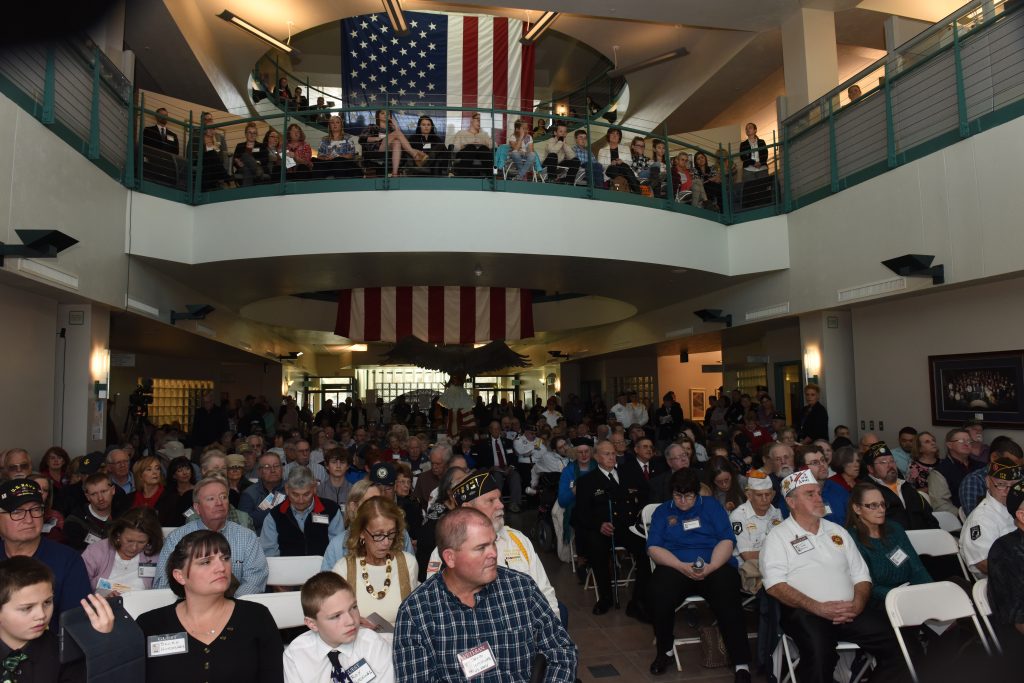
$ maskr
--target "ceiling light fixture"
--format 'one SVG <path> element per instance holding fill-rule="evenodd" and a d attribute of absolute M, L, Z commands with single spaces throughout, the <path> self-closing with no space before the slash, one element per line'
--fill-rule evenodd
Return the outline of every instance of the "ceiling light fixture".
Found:
<path fill-rule="evenodd" d="M 483 275 L 484 271 L 481 265 L 477 263 L 474 269 L 474 274 L 476 277 L 480 277 Z"/>
<path fill-rule="evenodd" d="M 520 43 L 523 45 L 530 45 L 536 42 L 539 38 L 551 25 L 560 13 L 553 11 L 547 11 L 540 17 L 536 23 L 532 25 L 526 34 L 521 38 Z"/>
<path fill-rule="evenodd" d="M 238 27 L 256 37 L 266 42 L 274 47 L 287 53 L 294 53 L 294 48 L 268 34 L 268 33 L 239 17 L 225 9 L 218 17 Z"/>
<path fill-rule="evenodd" d="M 931 277 L 934 285 L 944 284 L 944 265 L 931 265 L 936 257 L 932 255 L 908 254 L 903 256 L 882 261 L 883 265 L 898 275 L 905 277 L 916 277 L 920 276 Z"/>
<path fill-rule="evenodd" d="M 304 352 L 300 351 L 294 351 L 288 353 L 284 355 L 280 355 L 276 356 L 277 360 L 284 362 L 285 361 L 294 361 L 304 355 Z"/>
<path fill-rule="evenodd" d="M 608 72 L 608 77 L 615 78 L 622 76 L 644 69 L 649 68 L 690 54 L 686 47 L 681 47 L 675 50 L 659 55 L 629 66 L 621 68 L 616 68 Z"/>
<path fill-rule="evenodd" d="M 409 33 L 410 29 L 409 25 L 405 18 L 403 9 L 400 0 L 383 0 L 383 5 L 393 30 L 398 35 L 405 35 Z"/>

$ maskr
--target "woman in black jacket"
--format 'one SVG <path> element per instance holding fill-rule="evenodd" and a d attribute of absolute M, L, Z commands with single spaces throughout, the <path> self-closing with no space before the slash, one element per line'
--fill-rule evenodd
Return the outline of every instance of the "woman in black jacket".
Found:
<path fill-rule="evenodd" d="M 426 153 L 427 157 L 421 161 L 416 161 L 417 166 L 427 174 L 437 176 L 447 174 L 449 155 L 443 139 L 436 131 L 435 124 L 429 116 L 423 115 L 418 120 L 415 132 L 408 137 L 409 142 L 413 149 Z"/>

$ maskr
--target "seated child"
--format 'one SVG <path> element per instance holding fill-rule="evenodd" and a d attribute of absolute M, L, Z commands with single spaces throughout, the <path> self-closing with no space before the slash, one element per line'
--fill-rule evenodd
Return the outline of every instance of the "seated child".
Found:
<path fill-rule="evenodd" d="M 0 669 L 12 680 L 21 683 L 51 683 L 57 681 L 64 683 L 86 682 L 85 660 L 67 664 L 60 664 L 58 637 L 48 629 L 54 609 L 53 573 L 44 563 L 28 557 L 16 556 L 0 562 Z M 110 633 L 114 624 L 113 612 L 106 600 L 96 595 L 89 595 L 81 603 L 93 627 L 100 633 Z"/>
<path fill-rule="evenodd" d="M 361 620 L 355 594 L 349 583 L 339 575 L 332 572 L 322 572 L 308 579 L 301 589 L 301 602 L 306 624 L 310 630 L 296 638 L 284 651 L 284 683 L 330 683 L 345 680 L 372 680 L 376 683 L 395 683 L 392 662 L 392 648 L 382 637 L 372 630 L 360 627 Z"/>

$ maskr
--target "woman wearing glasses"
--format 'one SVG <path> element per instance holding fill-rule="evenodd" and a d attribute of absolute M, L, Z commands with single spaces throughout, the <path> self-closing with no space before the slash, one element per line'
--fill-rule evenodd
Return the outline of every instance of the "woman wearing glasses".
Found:
<path fill-rule="evenodd" d="M 853 487 L 847 509 L 847 527 L 869 569 L 872 583 L 871 602 L 882 609 L 887 592 L 898 586 L 908 583 L 915 585 L 932 582 L 932 578 L 928 573 L 902 527 L 898 524 L 886 521 L 886 504 L 878 487 L 871 483 L 860 483 Z"/>
<path fill-rule="evenodd" d="M 403 514 L 394 502 L 379 496 L 363 501 L 348 528 L 347 554 L 335 564 L 332 570 L 345 578 L 355 589 L 359 609 L 366 627 L 374 628 L 374 622 L 366 618 L 374 614 L 394 625 L 401 602 L 418 586 L 418 565 L 414 556 L 402 550 L 405 523 Z"/>
<path fill-rule="evenodd" d="M 146 590 L 150 588 L 155 577 L 156 563 L 163 545 L 163 534 L 158 517 L 152 509 L 145 507 L 132 508 L 112 523 L 106 541 L 93 543 L 81 554 L 89 576 L 90 584 L 94 589 L 110 591 L 113 596 L 133 590 Z"/>

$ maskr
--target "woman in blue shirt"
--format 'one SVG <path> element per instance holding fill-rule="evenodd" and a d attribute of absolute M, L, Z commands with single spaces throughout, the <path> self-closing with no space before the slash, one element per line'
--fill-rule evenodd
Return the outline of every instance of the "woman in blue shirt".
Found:
<path fill-rule="evenodd" d="M 648 535 L 648 553 L 656 565 L 650 583 L 648 601 L 656 637 L 657 654 L 650 668 L 651 674 L 661 674 L 667 669 L 674 643 L 675 611 L 683 599 L 692 595 L 699 595 L 707 601 L 718 621 L 718 627 L 730 658 L 736 669 L 735 680 L 750 682 L 750 653 L 740 595 L 740 580 L 733 554 L 736 538 L 726 510 L 712 496 L 700 496 L 701 483 L 697 472 L 685 467 L 672 475 L 672 499 L 660 505 L 654 513 Z"/>

